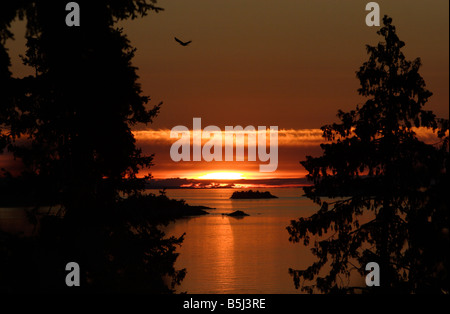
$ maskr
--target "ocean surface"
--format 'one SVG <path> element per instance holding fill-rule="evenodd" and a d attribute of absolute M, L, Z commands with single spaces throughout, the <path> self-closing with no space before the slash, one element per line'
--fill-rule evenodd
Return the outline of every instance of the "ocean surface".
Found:
<path fill-rule="evenodd" d="M 186 268 L 187 274 L 177 292 L 208 294 L 276 294 L 300 293 L 295 288 L 292 277 L 288 273 L 289 268 L 302 269 L 312 264 L 315 259 L 308 248 L 301 243 L 294 244 L 288 241 L 289 235 L 286 228 L 292 220 L 302 217 L 308 217 L 318 210 L 318 206 L 308 199 L 302 196 L 303 190 L 299 188 L 268 188 L 260 191 L 269 191 L 279 198 L 273 199 L 231 200 L 230 195 L 239 189 L 176 189 L 166 190 L 167 197 L 184 200 L 191 205 L 202 205 L 214 208 L 208 211 L 209 215 L 180 219 L 163 228 L 166 235 L 178 237 L 186 233 L 183 245 L 176 251 L 180 254 L 175 265 L 177 269 Z M 27 223 L 26 212 L 20 208 L 0 208 L 0 229 L 9 232 L 23 231 L 26 235 L 33 233 L 33 226 Z M 250 215 L 243 217 L 231 217 L 222 215 L 222 213 L 229 213 L 240 210 Z M 148 193 L 158 194 L 159 190 L 147 190 Z M 49 209 L 42 209 L 43 213 Z"/>
<path fill-rule="evenodd" d="M 288 273 L 288 268 L 301 269 L 310 265 L 314 260 L 309 248 L 304 247 L 301 243 L 294 244 L 288 241 L 289 235 L 286 229 L 291 220 L 309 216 L 318 210 L 318 206 L 308 199 L 302 196 L 303 190 L 299 188 L 275 188 L 263 190 L 268 191 L 279 198 L 275 199 L 233 200 L 229 198 L 236 189 L 178 189 L 165 191 L 170 198 L 185 199 L 189 205 L 202 205 L 215 208 L 208 215 L 178 220 L 164 228 L 168 236 L 180 236 L 186 232 L 184 243 L 178 251 L 180 255 L 176 263 L 177 269 L 186 268 L 187 274 L 177 291 L 190 293 L 223 294 L 279 294 L 300 293 L 295 288 L 292 277 Z M 230 213 L 239 209 L 250 215 L 240 218 L 225 216 L 221 213 Z M 148 191 L 157 194 L 157 189 Z"/>

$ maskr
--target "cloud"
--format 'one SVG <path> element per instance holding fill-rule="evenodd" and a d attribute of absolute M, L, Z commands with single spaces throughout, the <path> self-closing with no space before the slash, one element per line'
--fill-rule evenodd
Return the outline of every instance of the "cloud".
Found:
<path fill-rule="evenodd" d="M 324 142 L 322 135 L 322 131 L 319 129 L 282 129 L 278 131 L 278 146 L 317 146 Z M 133 133 L 137 141 L 141 143 L 152 143 L 152 145 L 170 145 L 178 139 L 170 137 L 171 130 L 167 129 L 156 130 L 134 131 Z M 229 131 L 222 130 L 222 140 Z M 255 135 L 262 132 L 254 131 L 255 132 L 250 131 L 249 133 L 255 133 Z M 202 139 L 202 143 L 206 142 L 209 139 Z M 193 131 L 190 131 L 191 139 L 193 136 Z"/>

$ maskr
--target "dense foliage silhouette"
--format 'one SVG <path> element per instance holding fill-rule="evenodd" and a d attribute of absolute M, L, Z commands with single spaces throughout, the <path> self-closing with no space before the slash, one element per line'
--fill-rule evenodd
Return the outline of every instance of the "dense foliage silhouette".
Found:
<path fill-rule="evenodd" d="M 136 144 L 130 127 L 138 123 L 149 124 L 158 112 L 161 104 L 148 108 L 149 97 L 143 95 L 132 60 L 135 50 L 116 22 L 144 16 L 163 9 L 156 6 L 156 1 L 130 0 L 77 1 L 81 9 L 81 27 L 67 27 L 65 23 L 67 1 L 24 1 L 4 2 L 0 6 L 0 139 L 0 151 L 6 150 L 23 162 L 23 172 L 18 179 L 5 170 L 4 179 L 6 183 L 9 203 L 17 202 L 35 208 L 28 211 L 29 218 L 36 226 L 36 232 L 29 237 L 0 232 L 0 291 L 19 291 L 64 292 L 69 290 L 65 285 L 65 265 L 69 262 L 78 262 L 82 271 L 81 286 L 70 292 L 136 292 L 171 293 L 185 276 L 185 270 L 176 270 L 173 265 L 178 255 L 175 250 L 184 238 L 166 238 L 159 226 L 168 220 L 151 214 L 151 201 L 145 200 L 146 211 L 135 203 L 143 199 L 144 180 L 135 177 L 139 169 L 151 166 L 152 156 L 144 156 Z M 11 23 L 16 17 L 27 20 L 27 47 L 23 62 L 34 69 L 35 75 L 15 79 L 9 70 L 10 60 L 4 43 L 14 37 L 10 30 Z M 49 215 L 42 215 L 43 206 L 55 209 Z"/>
<path fill-rule="evenodd" d="M 287 227 L 292 242 L 302 242 L 306 245 L 312 244 L 312 253 L 318 258 L 312 265 L 302 270 L 289 269 L 296 287 L 308 292 L 380 292 L 421 293 L 449 293 L 449 199 L 447 195 L 448 187 L 448 120 L 438 118 L 424 107 L 432 93 L 426 89 L 425 83 L 419 72 L 421 60 L 408 61 L 401 50 L 405 45 L 398 37 L 391 18 L 385 16 L 379 34 L 384 40 L 375 46 L 367 46 L 369 60 L 362 65 L 357 73 L 361 86 L 357 92 L 368 99 L 362 106 L 348 112 L 338 111 L 339 122 L 322 127 L 324 139 L 329 142 L 321 145 L 323 153 L 320 157 L 308 157 L 301 163 L 308 172 L 308 178 L 314 185 L 304 188 L 305 195 L 321 206 L 320 210 L 309 218 L 301 218 L 293 222 Z M 351 286 L 347 281 L 353 269 L 365 276 L 365 265 L 369 262 L 376 262 L 380 265 L 381 287 L 365 287 L 363 279 L 361 287 Z M 426 129 L 433 130 L 436 138 L 435 143 L 426 143 L 418 138 L 418 133 Z"/>

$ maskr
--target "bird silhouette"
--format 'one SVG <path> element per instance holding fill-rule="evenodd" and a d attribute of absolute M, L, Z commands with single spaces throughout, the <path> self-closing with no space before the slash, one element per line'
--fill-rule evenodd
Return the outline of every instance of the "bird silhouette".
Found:
<path fill-rule="evenodd" d="M 180 40 L 176 37 L 175 36 L 175 41 L 177 41 L 180 45 L 185 46 L 189 45 L 192 41 L 184 42 Z"/>

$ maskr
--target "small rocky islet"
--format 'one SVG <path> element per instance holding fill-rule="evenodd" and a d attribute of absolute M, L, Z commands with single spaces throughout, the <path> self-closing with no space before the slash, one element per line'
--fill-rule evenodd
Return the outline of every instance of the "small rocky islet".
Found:
<path fill-rule="evenodd" d="M 250 190 L 248 191 L 235 191 L 230 198 L 231 199 L 269 199 L 278 198 L 278 197 L 273 195 L 268 191 L 263 192 Z"/>
<path fill-rule="evenodd" d="M 242 211 L 238 210 L 236 211 L 235 211 L 231 213 L 224 213 L 221 215 L 235 217 L 241 217 L 248 216 L 250 215 Z"/>

